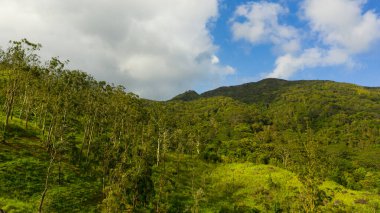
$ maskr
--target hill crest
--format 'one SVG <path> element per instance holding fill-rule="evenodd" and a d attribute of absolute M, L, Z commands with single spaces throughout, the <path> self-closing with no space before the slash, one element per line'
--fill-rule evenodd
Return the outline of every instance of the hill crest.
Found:
<path fill-rule="evenodd" d="M 338 84 L 345 84 L 326 80 L 304 80 L 290 81 L 282 79 L 271 78 L 267 78 L 256 82 L 245 83 L 240 85 L 228 86 L 224 86 L 199 94 L 192 90 L 187 91 L 172 98 L 171 101 L 192 101 L 201 98 L 207 98 L 219 96 L 231 97 L 231 98 L 247 103 L 269 103 L 276 99 L 276 98 L 290 87 L 300 85 L 305 86 L 318 84 L 322 84 L 328 82 Z"/>

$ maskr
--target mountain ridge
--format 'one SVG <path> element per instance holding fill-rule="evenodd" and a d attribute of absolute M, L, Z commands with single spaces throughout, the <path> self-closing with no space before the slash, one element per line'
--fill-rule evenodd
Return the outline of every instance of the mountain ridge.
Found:
<path fill-rule="evenodd" d="M 291 81 L 282 79 L 272 78 L 268 78 L 255 82 L 251 82 L 238 85 L 228 86 L 224 86 L 204 92 L 199 94 L 193 90 L 189 90 L 176 96 L 168 101 L 184 101 L 186 102 L 196 100 L 200 98 L 207 98 L 219 96 L 229 97 L 242 102 L 247 103 L 270 103 L 287 91 L 289 89 L 293 87 L 302 86 L 309 87 L 313 86 L 317 86 L 323 87 L 329 84 L 330 89 L 334 89 L 334 85 L 339 86 L 357 87 L 370 90 L 376 90 L 380 89 L 380 87 L 374 87 L 362 86 L 355 84 L 343 82 L 337 82 L 329 80 L 297 80 Z"/>

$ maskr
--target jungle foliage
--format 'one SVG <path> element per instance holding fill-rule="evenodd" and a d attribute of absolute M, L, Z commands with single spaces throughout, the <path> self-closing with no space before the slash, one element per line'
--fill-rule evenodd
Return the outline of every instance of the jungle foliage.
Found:
<path fill-rule="evenodd" d="M 37 54 L 42 45 L 23 40 L 10 43 L 8 48 L 0 51 L 0 103 L 3 107 L 1 112 L 0 157 L 0 208 L 10 212 L 228 212 L 380 212 L 380 89 L 363 87 L 351 84 L 328 81 L 288 81 L 277 79 L 268 79 L 238 86 L 221 88 L 201 94 L 190 91 L 164 102 L 141 99 L 137 95 L 125 92 L 125 88 L 97 80 L 82 71 L 66 69 L 67 63 L 56 57 L 44 63 Z"/>

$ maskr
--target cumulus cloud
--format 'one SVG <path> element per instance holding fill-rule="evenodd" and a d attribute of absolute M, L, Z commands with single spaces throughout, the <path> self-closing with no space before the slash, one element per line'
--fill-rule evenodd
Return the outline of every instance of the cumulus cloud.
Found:
<path fill-rule="evenodd" d="M 266 42 L 270 43 L 277 47 L 280 46 L 283 52 L 277 57 L 274 70 L 264 77 L 284 78 L 288 79 L 300 70 L 311 68 L 327 66 L 342 65 L 352 66 L 355 64 L 354 57 L 356 55 L 368 51 L 373 44 L 380 40 L 380 17 L 373 11 L 363 11 L 363 7 L 366 2 L 365 0 L 304 0 L 301 4 L 300 12 L 301 16 L 301 20 L 306 21 L 308 27 L 306 29 L 297 29 L 294 27 L 279 23 L 279 18 L 287 14 L 288 10 L 280 5 L 275 3 L 269 3 L 264 1 L 245 4 L 236 9 L 235 16 L 231 28 L 235 39 L 242 39 L 248 41 L 254 45 Z M 311 43 L 311 47 L 301 47 L 300 43 L 307 41 L 300 36 L 301 32 L 308 35 L 307 42 Z M 239 21 L 237 17 L 244 17 L 244 22 Z M 310 29 L 310 33 L 305 31 Z"/>
<path fill-rule="evenodd" d="M 276 59 L 274 71 L 264 77 L 275 78 L 282 78 L 287 79 L 289 78 L 298 71 L 307 68 L 311 68 L 329 66 L 343 64 L 345 63 L 351 66 L 353 63 L 348 54 L 341 50 L 337 49 L 333 49 L 327 50 L 320 48 L 310 48 L 302 51 L 302 53 L 295 56 L 291 54 L 286 54 L 281 56 Z"/>
<path fill-rule="evenodd" d="M 184 90 L 193 87 L 198 81 L 207 81 L 234 73 L 234 68 L 220 64 L 216 54 L 218 48 L 213 42 L 208 29 L 208 23 L 218 16 L 218 0 L 159 0 L 117 0 L 110 2 L 102 0 L 84 0 L 80 1 L 72 0 L 0 0 L 0 41 L 3 47 L 8 40 L 17 40 L 25 37 L 32 41 L 42 43 L 44 47 L 42 54 L 46 56 L 54 56 L 58 55 L 62 58 L 70 60 L 71 67 L 82 69 L 92 74 L 97 78 L 123 84 L 129 89 L 146 98 L 166 99 Z"/>
<path fill-rule="evenodd" d="M 363 12 L 363 6 L 366 2 L 362 0 L 305 0 L 302 5 L 302 16 L 309 24 L 311 30 L 322 43 L 314 48 L 306 49 L 297 55 L 291 54 L 284 55 L 277 58 L 275 69 L 266 77 L 288 78 L 298 71 L 308 68 L 339 65 L 353 66 L 354 62 L 353 57 L 357 54 L 359 54 L 369 50 L 372 44 L 380 39 L 380 19 L 374 11 L 369 11 Z"/>
<path fill-rule="evenodd" d="M 302 7 L 304 16 L 310 24 L 312 30 L 317 33 L 324 43 L 332 48 L 341 48 L 352 54 L 356 53 L 360 53 L 369 49 L 370 45 L 378 39 L 380 38 L 380 17 L 372 11 L 363 12 L 363 6 L 366 1 L 362 0 L 306 0 Z"/>
<path fill-rule="evenodd" d="M 282 52 L 288 53 L 297 51 L 299 48 L 299 36 L 297 31 L 294 27 L 279 23 L 279 18 L 289 12 L 287 8 L 282 7 L 281 4 L 265 2 L 252 2 L 239 6 L 236 10 L 234 16 L 231 21 L 232 23 L 231 27 L 234 39 L 237 40 L 245 40 L 253 44 L 270 43 L 274 44 Z"/>

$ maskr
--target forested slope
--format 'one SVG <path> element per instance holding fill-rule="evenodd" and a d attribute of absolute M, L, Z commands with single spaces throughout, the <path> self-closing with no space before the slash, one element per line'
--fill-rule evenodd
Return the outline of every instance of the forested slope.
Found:
<path fill-rule="evenodd" d="M 235 86 L 222 87 L 199 94 L 194 91 L 190 90 L 176 96 L 171 101 L 192 101 L 200 98 L 221 97 L 219 96 L 230 97 L 245 103 L 266 104 L 278 101 L 284 93 L 288 93 L 301 88 L 308 88 L 321 89 L 325 91 L 332 92 L 336 95 L 347 94 L 346 92 L 356 88 L 358 90 L 363 89 L 367 90 L 380 91 L 380 88 L 376 87 L 361 87 L 353 84 L 339 83 L 331 81 L 313 80 L 308 80 L 288 81 L 281 79 L 268 78 L 257 82 L 253 82 Z"/>
<path fill-rule="evenodd" d="M 380 89 L 327 81 L 289 81 L 270 79 L 235 87 L 225 87 L 199 95 L 191 91 L 171 101 L 159 102 L 141 99 L 133 94 L 126 93 L 123 87 L 97 81 L 84 72 L 68 70 L 58 58 L 53 58 L 47 62 L 41 62 L 37 54 L 40 46 L 24 40 L 12 43 L 10 47 L 0 53 L 0 102 L 4 109 L 0 113 L 2 133 L 0 139 L 0 207 L 9 212 L 231 212 L 380 212 Z"/>

